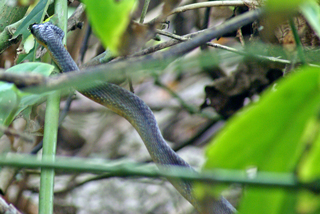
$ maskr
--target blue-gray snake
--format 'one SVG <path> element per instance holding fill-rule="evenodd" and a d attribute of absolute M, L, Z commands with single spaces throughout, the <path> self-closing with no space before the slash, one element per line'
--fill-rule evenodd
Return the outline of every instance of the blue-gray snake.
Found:
<path fill-rule="evenodd" d="M 141 137 L 150 154 L 151 157 L 155 163 L 162 166 L 171 165 L 186 167 L 193 171 L 191 166 L 175 153 L 163 138 L 154 116 L 149 107 L 139 97 L 119 86 L 111 83 L 104 83 L 85 90 L 81 90 L 80 92 L 90 99 L 99 103 L 125 118 L 133 125 Z M 30 27 L 31 32 L 40 44 L 47 48 L 53 59 L 61 70 L 64 72 L 79 71 L 79 69 L 74 61 L 62 43 L 64 33 L 61 29 L 49 22 L 41 24 L 35 24 Z M 174 179 L 176 180 L 169 179 L 170 181 L 175 187 L 199 212 L 203 212 L 203 210 L 194 196 L 192 192 L 192 185 L 190 182 Z M 224 214 L 234 213 L 234 208 L 223 197 L 215 203 L 213 213 Z"/>

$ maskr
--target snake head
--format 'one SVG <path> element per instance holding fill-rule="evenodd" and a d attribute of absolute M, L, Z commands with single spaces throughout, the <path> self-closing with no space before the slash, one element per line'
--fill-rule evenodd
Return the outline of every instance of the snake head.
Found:
<path fill-rule="evenodd" d="M 37 24 L 33 24 L 29 26 L 29 30 L 30 30 L 32 35 L 36 38 L 38 42 L 45 46 L 50 42 L 48 41 L 56 40 L 60 40 L 61 42 L 64 37 L 64 32 L 58 27 L 54 25 L 50 22 L 45 22 L 47 23 Z"/>

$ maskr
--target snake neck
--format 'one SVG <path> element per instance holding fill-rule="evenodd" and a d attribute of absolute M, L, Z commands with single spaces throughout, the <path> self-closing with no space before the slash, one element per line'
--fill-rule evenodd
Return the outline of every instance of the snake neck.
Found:
<path fill-rule="evenodd" d="M 68 51 L 65 48 L 63 44 L 59 41 L 55 40 L 55 41 L 47 45 L 47 47 L 52 58 L 60 69 L 60 70 L 64 72 L 79 71 L 79 69 L 75 62 L 72 58 Z"/>
<path fill-rule="evenodd" d="M 170 165 L 175 165 L 189 168 L 193 171 L 192 167 L 173 151 L 163 138 L 153 114 L 149 107 L 138 97 L 132 93 L 116 85 L 109 83 L 105 83 L 92 88 L 80 91 L 83 94 L 92 100 L 101 104 L 127 119 L 135 128 L 138 132 L 147 148 L 154 162 L 163 166 Z M 80 70 L 64 46 L 61 41 L 63 37 L 63 31 L 50 23 L 45 23 L 45 24 L 35 26 L 31 29 L 35 36 L 42 36 L 43 42 L 46 38 L 46 45 L 53 59 L 63 72 L 78 71 Z M 195 206 L 198 211 L 202 211 L 198 203 L 193 196 L 191 183 L 178 179 L 168 179 L 184 197 Z M 234 208 L 230 205 L 228 201 L 222 199 L 217 201 L 216 201 L 214 213 L 221 214 L 230 214 L 234 212 Z"/>
<path fill-rule="evenodd" d="M 106 83 L 101 86 L 82 91 L 83 94 L 94 101 L 99 103 L 109 108 L 121 116 L 125 117 L 136 129 L 144 142 L 154 162 L 165 165 L 173 165 L 191 167 L 191 166 L 178 156 L 164 140 L 157 124 L 155 117 L 149 107 L 138 97 L 134 94 L 116 85 L 110 83 Z M 74 61 L 68 52 L 62 44 L 63 43 L 57 41 L 49 44 L 47 46 L 52 57 L 61 70 L 64 72 L 78 71 L 79 69 Z"/>

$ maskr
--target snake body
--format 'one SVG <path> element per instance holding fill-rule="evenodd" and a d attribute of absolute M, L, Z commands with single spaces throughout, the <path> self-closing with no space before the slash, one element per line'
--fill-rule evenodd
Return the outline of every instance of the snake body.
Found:
<path fill-rule="evenodd" d="M 173 151 L 163 138 L 155 118 L 151 110 L 139 97 L 119 86 L 111 83 L 104 83 L 79 92 L 90 99 L 103 105 L 128 120 L 135 128 L 141 137 L 150 154 L 151 157 L 155 163 L 162 166 L 171 165 L 186 167 L 193 171 L 191 166 Z M 79 71 L 79 69 L 74 61 L 62 43 L 64 33 L 61 29 L 49 22 L 41 24 L 35 24 L 30 26 L 31 32 L 40 44 L 47 48 L 53 59 L 61 70 L 64 72 Z M 175 187 L 198 211 L 202 212 L 202 210 L 192 193 L 192 186 L 190 182 L 174 179 L 170 179 L 170 181 Z M 213 213 L 225 214 L 233 213 L 234 209 L 231 204 L 223 198 L 215 203 L 215 212 Z"/>

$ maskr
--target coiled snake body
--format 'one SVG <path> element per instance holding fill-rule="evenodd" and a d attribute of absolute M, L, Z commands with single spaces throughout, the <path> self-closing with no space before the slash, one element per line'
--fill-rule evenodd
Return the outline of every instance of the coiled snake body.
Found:
<path fill-rule="evenodd" d="M 138 132 L 146 146 L 154 162 L 163 165 L 174 165 L 186 167 L 193 171 L 191 166 L 187 163 L 172 150 L 163 138 L 153 114 L 149 107 L 138 97 L 134 94 L 124 89 L 117 85 L 109 83 L 105 83 L 86 90 L 79 91 L 83 94 L 94 101 L 99 103 L 127 119 L 134 127 Z M 39 43 L 46 47 L 56 63 L 63 72 L 78 71 L 80 70 L 62 43 L 64 33 L 61 29 L 49 22 L 42 24 L 34 24 L 30 26 L 31 33 L 32 33 Z M 191 183 L 183 180 L 169 180 L 175 187 L 190 203 L 194 205 L 197 210 L 201 212 L 201 208 L 192 193 Z M 222 198 L 222 199 L 216 202 L 215 209 L 216 213 L 222 214 L 233 213 L 234 208 L 229 203 L 229 202 Z"/>

